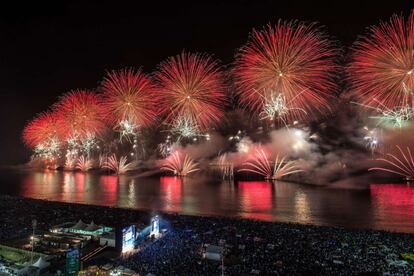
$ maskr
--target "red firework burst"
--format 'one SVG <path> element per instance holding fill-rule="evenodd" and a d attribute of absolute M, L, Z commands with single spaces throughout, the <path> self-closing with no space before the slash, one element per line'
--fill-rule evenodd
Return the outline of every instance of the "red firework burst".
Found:
<path fill-rule="evenodd" d="M 253 30 L 247 44 L 241 48 L 237 56 L 234 73 L 235 77 L 235 82 L 241 103 L 248 108 L 254 111 L 267 113 L 265 117 L 273 116 L 291 120 L 305 119 L 311 115 L 329 110 L 329 101 L 337 88 L 334 78 L 337 68 L 335 61 L 338 51 L 324 33 L 313 24 L 306 24 L 293 21 L 279 21 L 274 27 L 270 25 L 261 31 Z"/>
<path fill-rule="evenodd" d="M 221 120 L 223 115 L 223 109 L 226 103 L 225 86 L 223 79 L 223 75 L 219 69 L 217 62 L 212 60 L 210 56 L 206 55 L 186 53 L 179 55 L 171 57 L 161 64 L 156 76 L 161 86 L 163 99 L 166 103 L 169 112 L 166 119 L 170 121 L 181 118 L 186 118 L 196 124 L 201 130 L 205 130 Z"/>
<path fill-rule="evenodd" d="M 353 50 L 352 61 L 348 67 L 349 75 L 353 93 L 361 104 L 367 105 L 378 108 L 381 110 L 385 108 L 392 109 L 408 105 L 412 106 L 413 95 L 414 91 L 414 9 L 406 21 L 403 16 L 394 15 L 389 22 L 383 22 L 378 26 L 374 26 L 370 28 L 370 32 L 355 43 Z"/>
<path fill-rule="evenodd" d="M 103 105 L 106 113 L 113 126 L 117 126 L 122 121 L 127 121 L 131 124 L 139 126 L 147 126 L 153 123 L 160 111 L 158 99 L 158 89 L 149 76 L 145 75 L 141 70 L 135 71 L 131 69 L 126 69 L 118 71 L 113 71 L 109 73 L 102 83 L 101 89 L 103 93 Z"/>
<path fill-rule="evenodd" d="M 104 112 L 97 95 L 85 90 L 75 90 L 67 93 L 62 98 L 55 106 L 56 111 L 59 115 L 60 122 L 63 126 L 68 128 L 68 136 L 78 136 L 81 140 L 89 135 L 94 135 L 98 136 L 102 134 L 105 129 L 105 125 L 103 119 Z"/>
<path fill-rule="evenodd" d="M 64 135 L 65 129 L 59 122 L 57 114 L 53 112 L 46 112 L 42 113 L 27 124 L 23 131 L 23 140 L 28 146 L 33 148 L 37 146 L 46 142 L 51 139 L 56 138 L 60 140 Z"/>

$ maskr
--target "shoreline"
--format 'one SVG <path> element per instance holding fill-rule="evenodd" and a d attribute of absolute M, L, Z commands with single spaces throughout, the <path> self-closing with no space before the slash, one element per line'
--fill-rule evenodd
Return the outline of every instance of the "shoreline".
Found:
<path fill-rule="evenodd" d="M 0 194 L 0 201 L 4 197 L 38 202 L 42 202 L 60 205 L 76 205 L 85 208 L 89 207 L 100 208 L 104 208 L 124 210 L 130 212 L 135 212 L 140 215 L 147 217 L 152 214 L 158 214 L 164 217 L 180 217 L 180 216 L 188 218 L 223 219 L 238 221 L 249 221 L 259 223 L 278 224 L 294 226 L 315 227 L 323 228 L 340 229 L 351 231 L 366 231 L 383 232 L 393 234 L 404 234 L 413 235 L 414 240 L 414 232 L 409 232 L 397 231 L 382 229 L 367 228 L 347 226 L 323 225 L 319 224 L 278 221 L 263 219 L 258 219 L 246 217 L 242 217 L 241 215 L 235 216 L 228 216 L 220 214 L 206 214 L 202 213 L 198 214 L 187 214 L 170 211 L 147 209 L 137 209 L 130 207 L 123 207 L 106 205 L 92 204 L 77 202 L 70 202 L 36 198 L 4 194 Z"/>
<path fill-rule="evenodd" d="M 159 210 L 145 209 L 136 209 L 129 207 L 123 207 L 104 205 L 92 204 L 76 202 L 69 202 L 35 198 L 20 196 L 5 194 L 0 194 L 0 201 L 6 198 L 30 201 L 40 203 L 47 203 L 57 205 L 62 205 L 70 208 L 70 206 L 77 206 L 81 208 L 88 208 L 88 207 L 114 210 L 136 213 L 144 218 L 146 218 L 154 214 L 158 214 L 165 218 L 170 218 L 184 217 L 188 219 L 197 218 L 211 220 L 216 219 L 234 221 L 244 221 L 253 223 L 274 224 L 279 224 L 287 226 L 307 227 L 324 228 L 328 229 L 343 230 L 353 232 L 375 232 L 402 235 L 412 235 L 414 240 L 414 233 L 394 231 L 390 230 L 367 228 L 351 227 L 327 225 L 309 224 L 304 223 L 290 222 L 268 220 L 251 218 L 239 216 L 229 216 L 218 214 L 185 214 L 176 212 Z M 116 225 L 109 223 L 108 226 L 116 226 Z"/>
<path fill-rule="evenodd" d="M 0 212 L 0 242 L 31 235 L 31 220 L 37 219 L 37 231 L 47 231 L 50 227 L 65 222 L 82 220 L 87 223 L 93 222 L 98 225 L 117 226 L 128 224 L 137 224 L 140 230 L 149 225 L 152 215 L 156 213 L 168 224 L 167 234 L 135 254 L 117 258 L 111 261 L 115 265 L 129 268 L 143 275 L 150 273 L 157 275 L 219 275 L 221 271 L 220 263 L 206 260 L 201 256 L 202 247 L 207 244 L 219 245 L 226 249 L 225 265 L 226 275 L 245 275 L 249 274 L 272 275 L 357 275 L 361 273 L 375 273 L 387 275 L 412 275 L 414 271 L 414 262 L 408 262 L 401 259 L 401 253 L 414 253 L 414 234 L 368 229 L 352 229 L 340 227 L 308 225 L 293 223 L 275 222 L 223 216 L 199 216 L 162 212 L 155 212 L 124 208 L 52 201 L 0 194 L 0 207 L 6 211 Z M 108 263 L 104 260 L 102 264 Z"/>

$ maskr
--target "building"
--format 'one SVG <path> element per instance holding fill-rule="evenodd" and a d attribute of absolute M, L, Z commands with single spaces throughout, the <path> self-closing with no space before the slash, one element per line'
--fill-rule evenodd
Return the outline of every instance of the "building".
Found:
<path fill-rule="evenodd" d="M 104 226 L 100 225 L 96 225 L 92 220 L 92 222 L 88 224 L 84 223 L 81 219 L 77 223 L 69 222 L 58 225 L 54 227 L 49 231 L 54 232 L 63 233 L 61 232 L 70 233 L 74 233 L 83 235 L 88 236 L 92 238 L 97 238 L 102 235 L 109 232 L 115 230 L 111 227 Z"/>

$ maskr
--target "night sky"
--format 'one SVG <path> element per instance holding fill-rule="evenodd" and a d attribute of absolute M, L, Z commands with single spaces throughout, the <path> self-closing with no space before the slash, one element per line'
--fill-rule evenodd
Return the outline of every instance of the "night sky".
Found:
<path fill-rule="evenodd" d="M 38 113 L 44 111 L 64 93 L 72 89 L 81 88 L 92 89 L 96 87 L 107 70 L 118 69 L 128 66 L 141 67 L 148 73 L 153 71 L 161 61 L 170 56 L 180 53 L 183 49 L 194 52 L 206 52 L 214 55 L 225 65 L 232 62 L 237 48 L 245 43 L 252 28 L 260 28 L 264 25 L 276 22 L 279 18 L 315 21 L 326 27 L 327 31 L 346 48 L 369 26 L 388 19 L 393 13 L 403 12 L 406 16 L 414 6 L 414 1 L 361 1 L 357 5 L 347 1 L 334 1 L 330 4 L 318 4 L 312 1 L 304 5 L 297 1 L 221 1 L 205 1 L 204 4 L 194 0 L 192 4 L 170 2 L 166 5 L 159 1 L 144 1 L 151 3 L 144 5 L 141 0 L 132 5 L 115 1 L 104 4 L 75 2 L 65 5 L 47 6 L 26 6 L 22 3 L 10 10 L 3 9 L 3 15 L 0 19 L 0 68 L 1 72 L 0 91 L 0 122 L 2 131 L 0 137 L 0 165 L 18 164 L 29 160 L 30 151 L 22 144 L 21 134 L 25 123 Z"/>

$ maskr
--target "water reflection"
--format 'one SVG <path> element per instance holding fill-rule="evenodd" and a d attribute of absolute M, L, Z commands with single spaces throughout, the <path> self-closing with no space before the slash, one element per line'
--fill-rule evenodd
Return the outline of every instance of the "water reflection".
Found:
<path fill-rule="evenodd" d="M 272 190 L 273 184 L 268 182 L 238 182 L 238 188 L 241 210 L 242 212 L 239 214 L 243 217 L 249 218 L 270 220 L 272 217 L 272 209 L 273 195 Z"/>
<path fill-rule="evenodd" d="M 169 177 L 135 178 L 131 176 L 120 176 L 89 174 L 78 172 L 64 172 L 46 171 L 48 172 L 0 173 L 0 183 L 8 183 L 0 186 L 0 192 L 37 198 L 62 201 L 105 205 L 150 210 L 161 210 L 186 214 L 220 215 L 287 222 L 383 229 L 399 231 L 414 232 L 414 187 L 405 185 L 370 185 L 368 189 L 360 190 L 331 189 L 283 182 L 262 182 L 258 181 L 222 182 L 207 178 L 189 178 Z"/>
<path fill-rule="evenodd" d="M 412 219 L 414 215 L 414 187 L 407 185 L 401 185 L 389 184 L 387 185 L 370 185 L 370 189 L 372 197 L 372 203 L 375 214 L 377 218 L 376 223 L 378 228 L 387 229 L 388 225 L 388 221 L 390 217 L 392 218 L 394 223 L 399 225 L 399 228 L 405 231 L 413 232 L 413 228 Z"/>
<path fill-rule="evenodd" d="M 161 195 L 164 200 L 163 209 L 170 212 L 181 212 L 182 208 L 181 209 L 182 195 L 182 178 L 178 177 L 161 177 L 160 180 Z"/>

